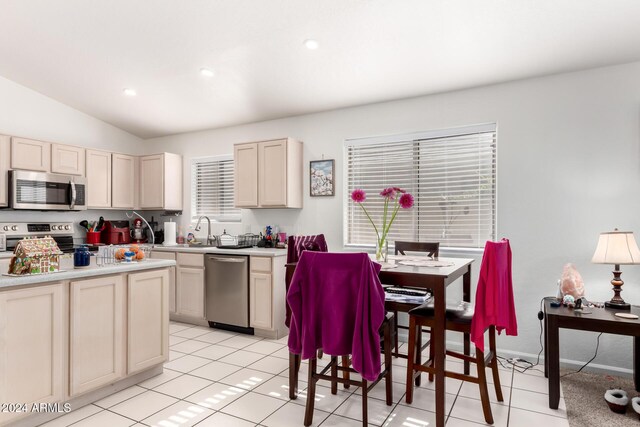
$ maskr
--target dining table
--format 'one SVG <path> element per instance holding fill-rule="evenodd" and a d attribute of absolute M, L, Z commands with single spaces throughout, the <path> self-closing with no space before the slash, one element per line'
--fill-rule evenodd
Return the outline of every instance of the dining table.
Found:
<path fill-rule="evenodd" d="M 431 344 L 434 350 L 435 384 L 436 403 L 435 401 L 436 427 L 444 427 L 446 418 L 445 405 L 445 385 L 446 327 L 445 329 L 447 290 L 448 286 L 462 278 L 462 300 L 470 303 L 471 289 L 471 266 L 475 259 L 469 258 L 440 257 L 433 259 L 427 259 L 423 256 L 424 261 L 415 261 L 417 257 L 390 256 L 391 260 L 382 264 L 382 268 L 379 274 L 380 281 L 386 285 L 428 289 L 432 292 L 435 319 L 443 319 L 435 324 L 431 331 Z M 470 355 L 470 339 L 469 334 L 464 334 L 463 350 L 465 355 Z M 469 375 L 469 361 L 464 362 L 464 373 Z M 420 343 L 416 353 L 420 355 Z M 407 309 L 415 307 L 407 304 Z"/>
<path fill-rule="evenodd" d="M 379 273 L 379 280 L 386 285 L 426 289 L 430 290 L 433 298 L 435 317 L 441 319 L 431 331 L 431 344 L 434 349 L 435 384 L 436 404 L 436 427 L 445 427 L 445 381 L 446 331 L 445 327 L 447 290 L 448 286 L 454 283 L 462 283 L 462 300 L 470 303 L 471 291 L 471 265 L 475 260 L 471 258 L 440 257 L 434 258 L 407 256 L 397 256 L 389 255 L 390 262 L 381 263 L 382 267 Z M 300 362 L 300 355 L 290 354 L 289 398 L 294 400 L 297 396 L 298 370 Z M 295 263 L 286 263 L 287 290 L 295 269 Z M 470 355 L 470 339 L 469 334 L 464 334 L 463 349 L 465 355 Z M 469 375 L 469 361 L 464 361 L 464 373 Z M 406 304 L 406 311 L 415 307 L 415 304 Z"/>

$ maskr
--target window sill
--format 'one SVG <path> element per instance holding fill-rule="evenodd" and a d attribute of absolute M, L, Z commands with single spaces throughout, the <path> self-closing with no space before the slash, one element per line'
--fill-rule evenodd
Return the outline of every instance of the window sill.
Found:
<path fill-rule="evenodd" d="M 450 255 L 464 255 L 475 256 L 480 255 L 484 252 L 484 248 L 467 248 L 449 247 L 441 246 L 439 250 L 441 254 Z M 346 252 L 360 252 L 375 253 L 375 247 L 372 245 L 344 245 L 342 249 Z M 390 245 L 389 248 L 390 253 L 394 252 L 393 251 L 394 247 Z"/>

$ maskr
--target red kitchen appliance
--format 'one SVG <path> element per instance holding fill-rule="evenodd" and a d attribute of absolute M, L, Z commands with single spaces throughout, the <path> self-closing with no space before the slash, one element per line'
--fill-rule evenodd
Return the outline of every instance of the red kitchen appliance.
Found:
<path fill-rule="evenodd" d="M 104 226 L 102 233 L 102 242 L 106 244 L 126 244 L 130 243 L 130 238 L 129 221 L 125 220 L 106 220 Z"/>

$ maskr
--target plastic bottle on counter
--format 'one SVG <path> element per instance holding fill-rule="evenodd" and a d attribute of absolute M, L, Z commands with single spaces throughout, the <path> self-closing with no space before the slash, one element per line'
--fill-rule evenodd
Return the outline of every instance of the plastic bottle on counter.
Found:
<path fill-rule="evenodd" d="M 177 243 L 180 244 L 184 244 L 185 242 L 185 238 L 183 228 L 182 226 L 179 226 L 178 230 Z"/>

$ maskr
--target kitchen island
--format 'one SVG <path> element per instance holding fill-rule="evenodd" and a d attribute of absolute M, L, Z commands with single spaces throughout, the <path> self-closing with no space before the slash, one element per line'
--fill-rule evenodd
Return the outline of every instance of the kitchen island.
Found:
<path fill-rule="evenodd" d="M 162 366 L 168 357 L 169 318 L 168 314 L 170 273 L 176 262 L 169 260 L 146 260 L 138 263 L 124 263 L 103 267 L 92 267 L 48 274 L 16 277 L 0 275 L 0 404 L 6 405 L 0 410 L 0 425 L 34 426 L 109 395 L 162 372 Z"/>

